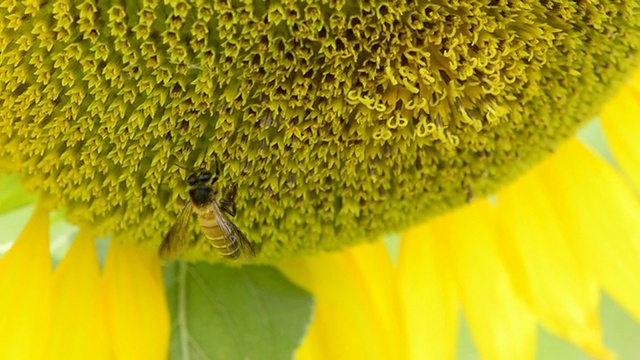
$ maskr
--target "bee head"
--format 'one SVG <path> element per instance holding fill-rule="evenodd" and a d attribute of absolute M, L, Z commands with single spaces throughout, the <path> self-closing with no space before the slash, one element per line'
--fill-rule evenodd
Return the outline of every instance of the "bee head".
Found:
<path fill-rule="evenodd" d="M 211 181 L 212 177 L 212 173 L 208 171 L 200 171 L 192 174 L 187 178 L 187 181 L 190 186 L 209 183 Z"/>

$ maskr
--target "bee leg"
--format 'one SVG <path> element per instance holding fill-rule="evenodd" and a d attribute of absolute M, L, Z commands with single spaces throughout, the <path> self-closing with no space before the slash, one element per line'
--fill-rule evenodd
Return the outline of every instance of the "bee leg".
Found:
<path fill-rule="evenodd" d="M 220 163 L 219 159 L 216 154 L 214 154 L 215 164 L 215 173 L 211 180 L 211 185 L 215 184 L 218 179 L 219 179 L 220 175 Z"/>
<path fill-rule="evenodd" d="M 221 200 L 220 201 L 220 206 L 221 210 L 222 210 L 228 214 L 233 217 L 235 217 L 236 213 L 236 206 L 234 200 L 223 199 Z"/>
<path fill-rule="evenodd" d="M 234 200 L 235 198 L 237 187 L 234 183 L 228 190 L 225 199 L 221 199 L 220 203 L 221 207 L 221 209 L 225 211 L 225 212 L 233 217 L 235 217 L 236 211 L 236 205 Z"/>

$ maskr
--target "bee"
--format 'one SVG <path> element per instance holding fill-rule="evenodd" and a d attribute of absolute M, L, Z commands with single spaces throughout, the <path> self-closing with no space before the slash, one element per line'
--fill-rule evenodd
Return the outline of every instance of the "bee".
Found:
<path fill-rule="evenodd" d="M 216 164 L 215 173 L 202 169 L 192 173 L 187 179 L 189 190 L 190 201 L 186 204 L 173 226 L 164 238 L 159 249 L 160 258 L 172 257 L 180 253 L 190 243 L 190 224 L 193 212 L 197 214 L 200 228 L 205 236 L 222 257 L 229 259 L 237 259 L 241 257 L 251 258 L 255 256 L 255 251 L 253 245 L 242 231 L 228 217 L 235 217 L 236 207 L 234 200 L 237 187 L 234 183 L 230 188 L 226 197 L 218 202 L 216 198 L 217 192 L 213 187 L 220 176 L 219 162 L 216 156 Z"/>

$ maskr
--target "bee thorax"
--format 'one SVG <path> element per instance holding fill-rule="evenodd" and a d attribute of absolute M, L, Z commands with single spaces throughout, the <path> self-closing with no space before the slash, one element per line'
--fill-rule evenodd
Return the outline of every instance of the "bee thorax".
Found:
<path fill-rule="evenodd" d="M 189 191 L 190 197 L 192 201 L 196 207 L 201 207 L 211 203 L 214 198 L 214 193 L 211 187 L 207 186 L 197 186 L 190 190 Z"/>

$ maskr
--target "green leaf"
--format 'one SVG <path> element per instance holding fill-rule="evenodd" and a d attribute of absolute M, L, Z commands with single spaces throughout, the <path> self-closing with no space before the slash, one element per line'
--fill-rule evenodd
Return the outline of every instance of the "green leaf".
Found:
<path fill-rule="evenodd" d="M 64 211 L 57 210 L 51 213 L 50 218 L 50 250 L 52 257 L 53 266 L 55 267 L 66 254 L 71 244 L 75 238 L 78 232 L 78 227 L 65 221 L 64 216 Z"/>
<path fill-rule="evenodd" d="M 2 230 L 0 233 L 0 257 L 9 250 L 28 222 L 34 210 L 35 204 L 28 204 L 28 205 L 13 209 L 5 213 L 0 214 L 0 227 Z M 57 264 L 66 253 L 71 243 L 78 231 L 77 227 L 65 221 L 63 210 L 55 210 L 50 215 L 50 251 L 52 255 L 53 265 Z"/>
<path fill-rule="evenodd" d="M 399 258 L 401 234 L 390 234 L 383 237 L 383 240 L 388 253 L 391 260 L 393 264 L 397 266 Z"/>
<path fill-rule="evenodd" d="M 597 153 L 611 165 L 615 168 L 619 170 L 618 166 L 608 144 L 601 124 L 598 118 L 597 118 L 590 121 L 577 132 L 578 138 L 593 151 Z"/>
<path fill-rule="evenodd" d="M 20 184 L 20 178 L 16 175 L 1 174 L 0 177 L 0 214 L 6 213 L 34 202 L 36 198 L 35 195 L 27 193 Z"/>
<path fill-rule="evenodd" d="M 0 227 L 3 231 L 0 231 L 0 256 L 10 249 L 13 243 L 17 238 L 28 221 L 34 209 L 34 205 L 29 205 L 0 214 Z"/>
<path fill-rule="evenodd" d="M 170 265 L 165 268 L 165 281 L 167 285 L 167 296 L 172 317 L 172 326 L 170 359 L 190 360 L 195 359 L 222 359 L 226 360 L 243 359 L 291 359 L 295 350 L 301 342 L 312 316 L 313 300 L 309 294 L 291 283 L 272 267 L 258 266 L 229 267 L 217 264 L 192 264 L 181 262 Z"/>

